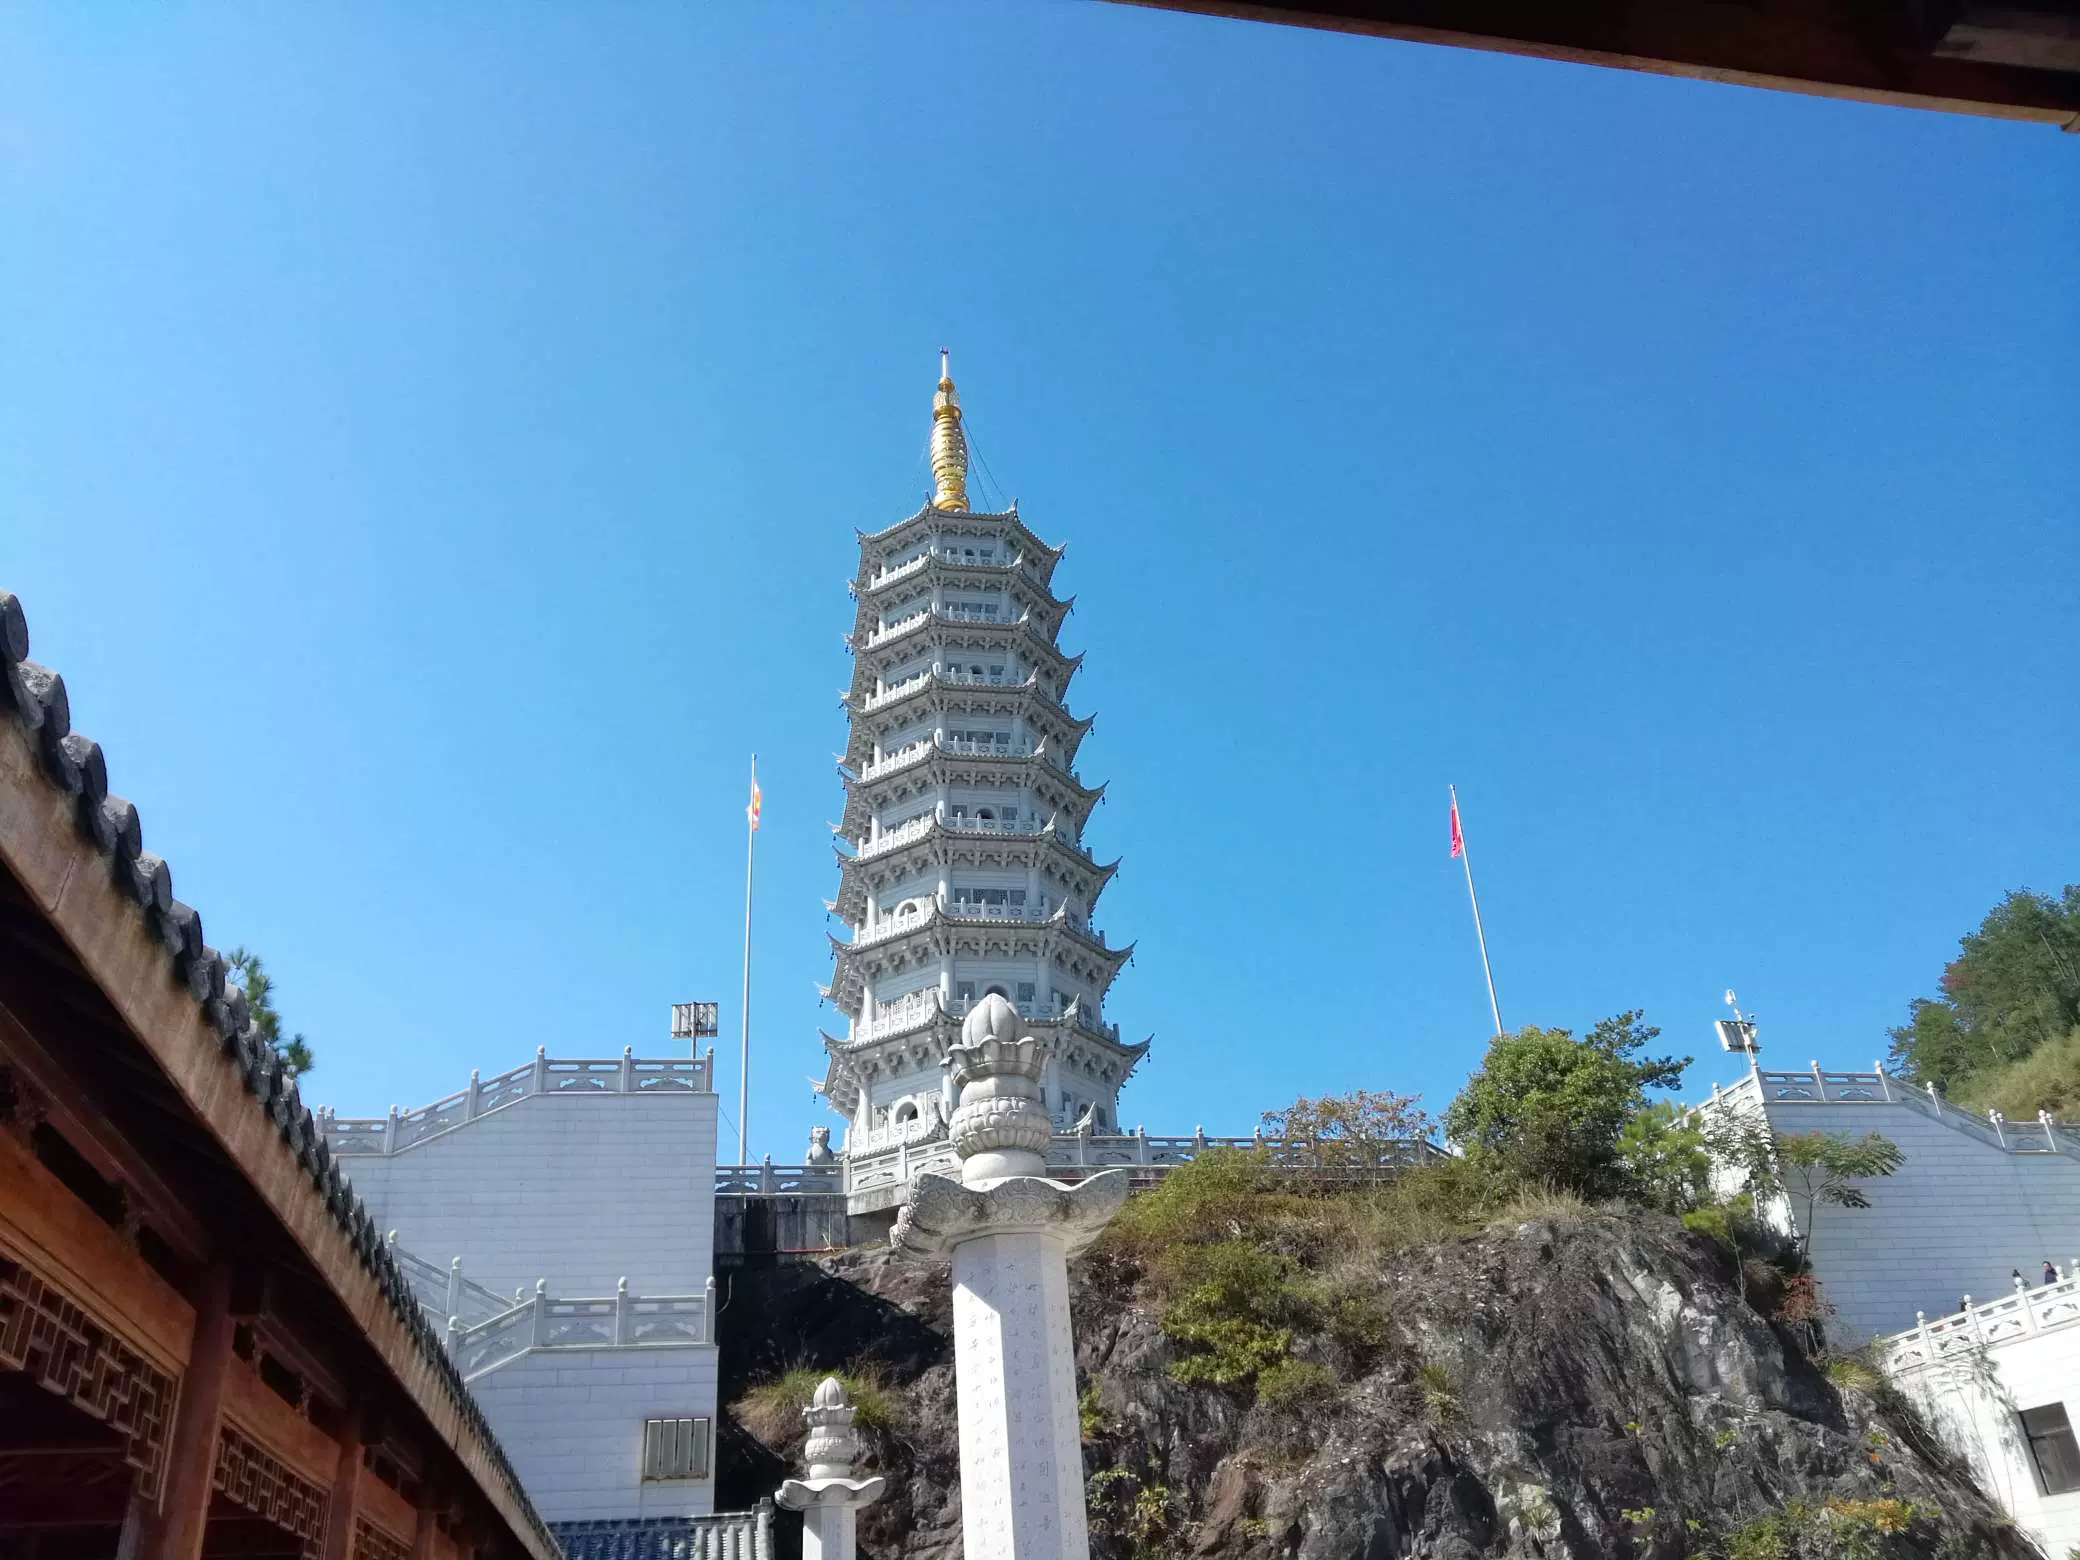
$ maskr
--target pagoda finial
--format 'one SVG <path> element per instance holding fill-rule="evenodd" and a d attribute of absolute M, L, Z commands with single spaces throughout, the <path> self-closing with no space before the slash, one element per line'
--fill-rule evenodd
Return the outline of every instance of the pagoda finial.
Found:
<path fill-rule="evenodd" d="M 968 510 L 966 480 L 968 465 L 968 447 L 962 427 L 962 414 L 956 389 L 950 375 L 950 353 L 941 348 L 941 372 L 935 395 L 930 453 L 935 485 L 932 507 L 947 510 Z"/>

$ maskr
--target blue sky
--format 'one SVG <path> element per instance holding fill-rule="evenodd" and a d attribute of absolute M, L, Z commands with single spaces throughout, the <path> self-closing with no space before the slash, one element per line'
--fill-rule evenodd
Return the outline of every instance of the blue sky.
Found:
<path fill-rule="evenodd" d="M 820 1008 L 854 528 L 879 529 L 918 507 L 935 350 L 949 344 L 981 457 L 1040 534 L 1066 542 L 1085 777 L 1111 783 L 1088 837 L 1125 862 L 1100 921 L 1139 947 L 1110 1011 L 1156 1049 L 1122 1108 L 1153 1131 L 1238 1131 L 1299 1092 L 1398 1087 L 1442 1105 L 1480 1056 L 1488 1022 L 1462 880 L 1446 852 L 1446 784 L 1464 799 L 1506 1022 L 1576 1025 L 1637 1005 L 1710 1077 L 1730 1076 L 1708 1029 L 1729 983 L 1761 1014 L 1768 1060 L 1860 1067 L 2003 890 L 2080 878 L 2076 699 L 2080 148 L 2048 129 L 1087 4 L 504 7 L 10 6 L 0 20 L 0 583 L 23 596 L 34 638 L 216 943 L 263 949 L 321 1061 L 309 1093 L 352 1113 L 420 1103 L 530 1056 L 662 1052 L 670 1001 L 713 996 L 736 1034 L 745 755 L 762 756 L 753 1148 L 792 1158 L 814 1122 Z"/>

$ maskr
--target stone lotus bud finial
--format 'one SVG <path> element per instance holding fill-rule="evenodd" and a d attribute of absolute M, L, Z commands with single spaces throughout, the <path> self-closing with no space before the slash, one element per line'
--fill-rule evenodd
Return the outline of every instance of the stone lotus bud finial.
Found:
<path fill-rule="evenodd" d="M 851 1467 L 859 1452 L 859 1436 L 852 1426 L 856 1413 L 841 1381 L 831 1376 L 819 1385 L 802 1415 L 809 1428 L 804 1450 L 805 1476 L 785 1481 L 775 1494 L 781 1506 L 804 1513 L 803 1560 L 856 1560 L 855 1526 L 857 1509 L 878 1500 L 887 1485 L 883 1477 L 852 1479 Z"/>
<path fill-rule="evenodd" d="M 853 1425 L 857 1413 L 840 1379 L 828 1376 L 819 1384 L 802 1415 L 809 1429 L 804 1451 L 808 1479 L 849 1478 L 852 1465 L 859 1454 L 859 1436 Z"/>
<path fill-rule="evenodd" d="M 1045 1152 L 1053 1135 L 1039 1087 L 1046 1056 L 1035 1037 L 1019 1034 L 1019 1017 L 1013 1005 L 1001 994 L 993 993 L 983 998 L 963 1021 L 961 1042 L 950 1048 L 945 1061 L 958 1102 L 951 1119 L 949 1137 L 962 1162 L 961 1180 L 969 1186 L 1014 1175 L 1039 1175 L 1045 1171 Z"/>

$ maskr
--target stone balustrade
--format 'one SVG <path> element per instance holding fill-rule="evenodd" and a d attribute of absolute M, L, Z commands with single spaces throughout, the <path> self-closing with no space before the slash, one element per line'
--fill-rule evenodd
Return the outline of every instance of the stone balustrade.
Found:
<path fill-rule="evenodd" d="M 989 614 L 981 608 L 954 603 L 935 610 L 928 608 L 881 626 L 868 635 L 865 648 L 872 649 L 915 631 L 929 620 L 966 625 L 983 624 L 1010 628 L 1025 625 L 1030 621 L 1030 613 L 1022 612 L 1016 617 Z"/>
<path fill-rule="evenodd" d="M 1815 1062 L 1805 1071 L 1756 1069 L 1738 1083 L 1723 1089 L 1716 1084 L 1706 1108 L 1726 1108 L 1748 1101 L 1775 1106 L 1863 1104 L 1905 1106 L 2010 1154 L 2057 1154 L 2080 1159 L 2080 1123 L 2059 1121 L 2043 1111 L 2032 1121 L 2011 1121 L 1996 1110 L 1981 1116 L 1944 1101 L 1931 1085 L 1916 1086 L 1894 1078 L 1878 1063 L 1871 1072 L 1826 1070 Z"/>
<path fill-rule="evenodd" d="M 822 1164 L 776 1165 L 769 1155 L 756 1165 L 717 1165 L 716 1170 L 715 1195 L 772 1195 L 835 1194 L 844 1191 L 842 1162 L 835 1160 Z"/>
<path fill-rule="evenodd" d="M 1022 554 L 1013 555 L 1007 562 L 987 561 L 963 556 L 937 548 L 930 548 L 900 564 L 877 571 L 867 581 L 869 591 L 879 590 L 922 572 L 934 561 L 958 567 L 1005 572 L 1025 568 L 1027 560 Z"/>
<path fill-rule="evenodd" d="M 904 698 L 930 682 L 931 672 L 928 670 L 917 674 L 899 683 L 886 686 L 869 697 L 862 706 L 862 713 L 868 713 Z"/>
<path fill-rule="evenodd" d="M 2074 1261 L 2059 1281 L 2033 1288 L 2019 1280 L 2013 1293 L 1990 1303 L 1974 1304 L 1968 1295 L 1958 1312 L 1931 1320 L 1917 1311 L 1917 1326 L 1878 1340 L 1878 1349 L 1890 1369 L 1901 1370 L 1937 1364 L 1949 1359 L 1963 1363 L 1978 1357 L 1987 1347 L 2080 1323 L 2080 1260 Z"/>
<path fill-rule="evenodd" d="M 862 767 L 858 775 L 862 781 L 875 779 L 925 761 L 935 752 L 935 745 L 929 740 L 920 740 L 894 752 L 871 760 Z"/>
<path fill-rule="evenodd" d="M 1124 1167 L 1137 1171 L 1136 1181 L 1147 1182 L 1215 1147 L 1267 1152 L 1272 1165 L 1300 1173 L 1342 1176 L 1384 1175 L 1441 1157 L 1443 1151 L 1424 1139 L 1391 1144 L 1375 1164 L 1354 1165 L 1324 1160 L 1314 1144 L 1266 1138 L 1260 1133 L 1247 1137 L 1155 1136 L 1139 1131 L 1131 1134 L 1055 1133 L 1046 1156 L 1049 1177 L 1071 1181 L 1101 1170 Z M 843 1156 L 843 1189 L 849 1196 L 904 1184 L 919 1172 L 947 1173 L 957 1162 L 951 1145 L 944 1138 L 923 1142 L 900 1141 Z"/>
<path fill-rule="evenodd" d="M 462 1257 L 455 1257 L 445 1269 L 399 1246 L 394 1229 L 386 1238 L 386 1245 L 406 1278 L 422 1308 L 439 1329 L 445 1330 L 450 1319 L 460 1317 L 466 1324 L 479 1322 L 506 1311 L 514 1302 L 464 1276 Z"/>
<path fill-rule="evenodd" d="M 875 837 L 862 838 L 853 842 L 857 860 L 870 860 L 885 852 L 899 848 L 930 832 L 935 823 L 951 833 L 1035 838 L 1046 832 L 1045 824 L 1037 820 L 1008 820 L 932 813 L 910 820 Z M 1089 859 L 1093 859 L 1089 847 L 1063 837 L 1060 842 Z"/>
<path fill-rule="evenodd" d="M 448 1353 L 466 1382 L 474 1380 L 532 1351 L 679 1348 L 713 1344 L 715 1286 L 711 1277 L 701 1295 L 632 1295 L 624 1278 L 613 1296 L 560 1298 L 549 1295 L 546 1280 L 538 1281 L 533 1294 L 520 1293 L 508 1308 L 473 1325 L 451 1316 L 447 1326 Z"/>
<path fill-rule="evenodd" d="M 854 1042 L 870 1042 L 924 1027 L 936 1021 L 942 1015 L 935 987 L 926 992 L 913 994 L 901 1000 L 883 1006 L 872 1019 L 856 1024 L 850 1034 Z"/>
<path fill-rule="evenodd" d="M 927 608 L 881 626 L 869 634 L 866 647 L 873 648 L 889 640 L 913 631 L 921 626 L 933 616 L 932 612 Z"/>
<path fill-rule="evenodd" d="M 325 1107 L 316 1111 L 316 1121 L 333 1155 L 341 1157 L 394 1154 L 457 1128 L 522 1099 L 540 1095 L 629 1095 L 713 1092 L 713 1048 L 704 1057 L 638 1059 L 628 1047 L 618 1059 L 551 1059 L 540 1047 L 533 1061 L 485 1080 L 473 1070 L 468 1088 L 410 1112 L 393 1106 L 387 1118 L 341 1118 Z"/>
<path fill-rule="evenodd" d="M 933 814 L 925 814 L 884 832 L 877 837 L 861 838 L 855 842 L 856 859 L 867 860 L 900 847 L 929 833 L 935 821 Z"/>

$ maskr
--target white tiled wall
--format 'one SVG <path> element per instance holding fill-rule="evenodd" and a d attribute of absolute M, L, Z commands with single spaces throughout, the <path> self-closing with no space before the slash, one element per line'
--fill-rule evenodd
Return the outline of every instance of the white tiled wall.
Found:
<path fill-rule="evenodd" d="M 545 1278 L 552 1296 L 610 1296 L 625 1276 L 634 1295 L 701 1294 L 712 1270 L 717 1099 L 713 1093 L 531 1095 L 394 1155 L 347 1158 L 343 1163 L 382 1231 L 395 1230 L 400 1247 L 441 1267 L 460 1255 L 465 1277 L 505 1296 Z M 713 1346 L 541 1352 L 524 1355 L 476 1379 L 471 1386 L 537 1509 L 549 1521 L 709 1514 L 713 1508 L 713 1479 L 647 1485 L 639 1480 L 642 1421 L 651 1417 L 716 1417 L 717 1355 Z"/>
<path fill-rule="evenodd" d="M 348 1158 L 343 1163 L 380 1227 L 414 1255 L 443 1266 L 459 1254 L 467 1277 L 504 1295 L 546 1277 L 553 1295 L 609 1295 L 623 1276 L 636 1294 L 700 1293 L 711 1267 L 717 1096 L 708 1092 L 646 1095 L 533 1095 L 395 1155 Z"/>
<path fill-rule="evenodd" d="M 481 1377 L 472 1386 L 532 1502 L 547 1522 L 709 1514 L 713 1509 L 713 1438 L 717 1384 L 717 1354 L 712 1346 L 649 1351 L 544 1352 L 527 1355 Z M 710 1477 L 698 1481 L 640 1482 L 643 1420 L 703 1416 L 710 1421 Z"/>
<path fill-rule="evenodd" d="M 1820 1205 L 1811 1232 L 1810 1257 L 1827 1295 L 1840 1310 L 1831 1331 L 1848 1344 L 1913 1326 L 1917 1309 L 1936 1317 L 1954 1311 L 1964 1294 L 1983 1304 L 2013 1293 L 2011 1270 L 2018 1269 L 2034 1285 L 2047 1259 L 2064 1269 L 2080 1254 L 2080 1162 L 2066 1155 L 2012 1155 L 1904 1104 L 1772 1102 L 1767 1106 L 1774 1129 L 1784 1133 L 1821 1131 L 1855 1138 L 1875 1129 L 1899 1145 L 1905 1158 L 1896 1175 L 1860 1183 L 1872 1206 L 1861 1210 Z M 1803 1226 L 1806 1208 L 1794 1198 L 1793 1217 Z"/>

